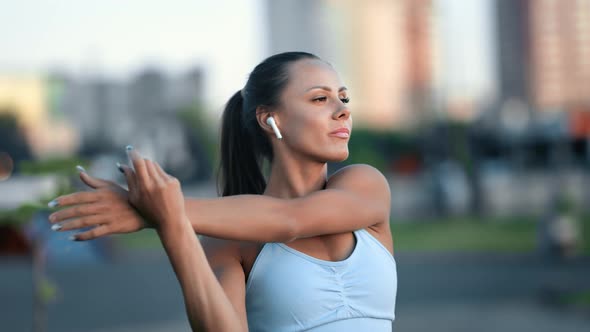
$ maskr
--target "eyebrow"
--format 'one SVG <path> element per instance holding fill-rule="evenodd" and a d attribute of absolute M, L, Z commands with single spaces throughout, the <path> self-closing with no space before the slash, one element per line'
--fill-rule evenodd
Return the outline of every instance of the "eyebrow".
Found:
<path fill-rule="evenodd" d="M 326 86 L 314 86 L 306 90 L 306 92 L 315 89 L 320 89 L 328 91 L 330 91 L 331 93 L 332 89 L 330 87 Z M 339 88 L 338 91 L 339 92 L 347 90 L 347 88 L 343 86 Z"/>

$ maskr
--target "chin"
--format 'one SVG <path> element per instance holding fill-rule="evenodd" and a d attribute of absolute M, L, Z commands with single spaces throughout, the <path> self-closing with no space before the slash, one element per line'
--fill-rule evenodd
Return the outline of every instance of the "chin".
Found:
<path fill-rule="evenodd" d="M 328 158 L 327 159 L 328 162 L 340 162 L 344 161 L 348 158 L 349 154 L 348 150 L 347 150 L 344 152 L 333 155 Z"/>
<path fill-rule="evenodd" d="M 316 147 L 315 151 L 308 154 L 312 159 L 322 163 L 329 162 L 341 162 L 347 159 L 349 155 L 349 151 L 348 146 L 345 145 L 336 147 L 333 145 L 319 151 Z"/>

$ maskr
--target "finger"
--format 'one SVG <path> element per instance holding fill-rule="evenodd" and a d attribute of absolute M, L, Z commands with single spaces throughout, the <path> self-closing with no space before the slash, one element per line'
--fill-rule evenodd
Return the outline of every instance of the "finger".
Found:
<path fill-rule="evenodd" d="M 163 180 L 159 175 L 156 170 L 154 164 L 154 162 L 146 158 L 145 161 L 145 163 L 147 171 L 148 176 L 153 180 L 151 181 L 157 182 Z"/>
<path fill-rule="evenodd" d="M 96 215 L 91 215 L 93 216 L 88 216 L 61 223 L 59 228 L 54 230 L 62 231 L 66 231 L 75 230 L 86 227 L 95 226 L 101 225 L 106 223 L 103 216 Z"/>
<path fill-rule="evenodd" d="M 137 189 L 137 183 L 136 174 L 132 168 L 126 165 L 119 165 L 120 169 L 122 170 L 126 180 L 128 186 L 129 192 L 135 192 Z"/>
<path fill-rule="evenodd" d="M 91 230 L 73 235 L 75 241 L 85 241 L 94 239 L 107 235 L 111 234 L 110 229 L 111 228 L 104 224 L 95 227 Z"/>
<path fill-rule="evenodd" d="M 137 176 L 137 182 L 138 184 L 142 183 L 146 183 L 148 176 L 145 164 L 145 161 L 140 155 L 134 148 L 129 146 L 127 148 L 127 152 L 128 156 L 132 163 L 134 169 Z"/>
<path fill-rule="evenodd" d="M 112 182 L 110 181 L 105 180 L 93 177 L 84 171 L 83 171 L 79 173 L 80 178 L 85 184 L 94 189 L 107 186 L 112 184 Z"/>
<path fill-rule="evenodd" d="M 103 206 L 99 204 L 85 204 L 61 210 L 51 214 L 49 217 L 49 221 L 52 223 L 56 223 L 64 220 L 92 215 L 98 214 L 103 210 Z"/>
<path fill-rule="evenodd" d="M 155 169 L 158 174 L 163 178 L 165 179 L 169 179 L 171 176 L 164 171 L 158 163 L 154 163 Z"/>
<path fill-rule="evenodd" d="M 48 204 L 50 207 L 65 206 L 81 204 L 92 203 L 98 201 L 100 198 L 98 192 L 77 192 L 74 193 L 58 197 L 53 200 Z"/>
<path fill-rule="evenodd" d="M 127 164 L 128 162 L 129 167 L 135 171 L 132 158 L 131 157 L 131 153 L 130 155 L 129 151 L 135 148 L 129 144 L 126 148 L 127 160 Z"/>

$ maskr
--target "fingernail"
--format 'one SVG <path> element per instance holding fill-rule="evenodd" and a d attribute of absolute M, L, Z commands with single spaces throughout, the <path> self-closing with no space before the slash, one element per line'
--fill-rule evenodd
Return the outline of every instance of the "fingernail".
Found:
<path fill-rule="evenodd" d="M 85 172 L 86 174 L 86 170 L 80 165 L 77 165 L 76 168 L 78 171 L 79 172 Z"/>
<path fill-rule="evenodd" d="M 48 203 L 48 207 L 53 208 L 57 207 L 59 204 L 57 200 L 58 199 L 55 199 L 53 200 Z"/>
<path fill-rule="evenodd" d="M 126 148 L 127 151 L 129 151 L 133 149 L 133 146 L 131 145 L 127 145 Z"/>
<path fill-rule="evenodd" d="M 75 241 L 76 240 L 76 236 L 74 235 L 70 235 L 68 238 L 68 240 Z"/>
<path fill-rule="evenodd" d="M 124 173 L 124 170 L 122 166 L 118 161 L 116 164 L 116 165 L 120 172 L 123 173 Z"/>
<path fill-rule="evenodd" d="M 63 226 L 59 224 L 56 224 L 52 225 L 51 229 L 54 231 L 60 230 L 62 227 Z"/>

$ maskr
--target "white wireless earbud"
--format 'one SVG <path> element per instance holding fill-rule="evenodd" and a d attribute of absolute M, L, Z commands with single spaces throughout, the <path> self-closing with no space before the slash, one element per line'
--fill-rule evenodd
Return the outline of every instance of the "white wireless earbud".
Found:
<path fill-rule="evenodd" d="M 268 117 L 266 121 L 266 123 L 272 127 L 278 139 L 281 140 L 282 138 L 282 136 L 277 126 L 273 117 Z"/>

